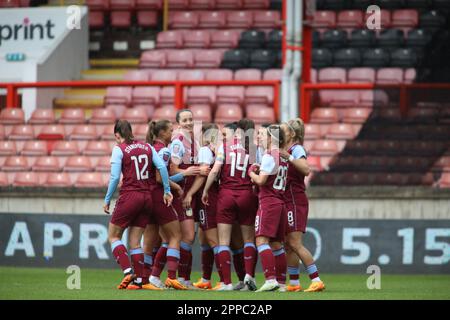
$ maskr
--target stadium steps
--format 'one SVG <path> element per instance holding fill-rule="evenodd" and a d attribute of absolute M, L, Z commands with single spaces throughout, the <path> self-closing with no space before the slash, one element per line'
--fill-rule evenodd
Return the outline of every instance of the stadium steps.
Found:
<path fill-rule="evenodd" d="M 138 68 L 139 66 L 139 59 L 92 59 L 91 58 L 90 63 L 91 68 Z"/>
<path fill-rule="evenodd" d="M 121 68 L 119 69 L 93 69 L 83 70 L 81 76 L 81 80 L 123 80 L 125 74 L 129 71 L 134 70 L 134 69 Z"/>
<path fill-rule="evenodd" d="M 64 91 L 64 95 L 62 98 L 58 98 L 54 100 L 54 109 L 80 108 L 99 108 L 103 107 L 103 98 L 106 93 L 106 89 L 80 89 L 77 88 L 73 89 L 68 89 Z"/>

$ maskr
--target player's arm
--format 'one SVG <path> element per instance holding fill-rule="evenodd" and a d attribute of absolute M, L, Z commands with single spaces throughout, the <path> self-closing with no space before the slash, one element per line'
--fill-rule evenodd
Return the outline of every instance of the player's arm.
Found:
<path fill-rule="evenodd" d="M 287 152 L 286 150 L 280 151 L 281 156 L 287 160 L 288 160 L 291 165 L 299 172 L 304 176 L 308 176 L 309 175 L 311 171 L 306 158 L 306 154 L 305 150 L 301 147 L 298 147 L 293 150 L 292 155 Z"/>
<path fill-rule="evenodd" d="M 184 153 L 184 147 L 181 141 L 177 139 L 175 139 L 170 146 L 171 157 L 170 168 L 170 174 L 179 178 L 180 174 L 184 177 L 196 175 L 200 174 L 200 169 L 196 166 L 192 166 L 186 169 L 182 169 L 179 167 L 182 162 L 183 157 Z"/>
<path fill-rule="evenodd" d="M 262 157 L 261 161 L 261 165 L 259 169 L 259 174 L 258 174 L 254 171 L 257 171 L 258 167 L 257 165 L 252 165 L 249 170 L 249 175 L 252 180 L 256 185 L 261 186 L 265 185 L 269 176 L 272 175 L 276 165 L 274 158 L 270 155 L 267 154 Z"/>
<path fill-rule="evenodd" d="M 191 207 L 192 198 L 201 188 L 205 182 L 206 178 L 206 177 L 202 175 L 197 175 L 199 176 L 196 176 L 193 184 L 189 190 L 186 194 L 184 199 L 183 202 L 183 207 L 186 209 Z"/>
<path fill-rule="evenodd" d="M 105 213 L 109 214 L 109 208 L 111 199 L 114 193 L 115 192 L 120 181 L 123 154 L 120 148 L 116 146 L 113 149 L 111 157 L 111 168 L 110 179 L 108 187 L 107 193 L 104 200 L 104 206 L 103 208 Z"/>
<path fill-rule="evenodd" d="M 223 164 L 223 160 L 221 159 L 217 159 L 214 164 L 213 167 L 208 175 L 202 195 L 202 202 L 206 205 L 208 205 L 208 194 L 209 190 L 213 184 L 216 180 L 221 170 Z"/>
<path fill-rule="evenodd" d="M 157 169 L 158 170 L 161 177 L 162 182 L 164 191 L 164 201 L 168 206 L 172 203 L 173 197 L 170 191 L 169 175 L 166 167 L 164 163 L 159 156 L 155 149 L 151 146 L 152 152 L 152 160 L 153 164 Z"/>
<path fill-rule="evenodd" d="M 179 184 L 175 182 L 170 178 L 169 181 L 171 191 L 172 190 L 177 193 L 180 197 L 183 195 L 183 190 Z M 156 171 L 156 175 L 155 177 L 157 182 L 161 184 L 162 184 L 162 179 L 160 173 L 159 175 L 159 171 Z"/>

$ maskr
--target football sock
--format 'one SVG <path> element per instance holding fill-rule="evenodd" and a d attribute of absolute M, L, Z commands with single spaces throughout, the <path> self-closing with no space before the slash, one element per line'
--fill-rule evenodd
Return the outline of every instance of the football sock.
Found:
<path fill-rule="evenodd" d="M 189 244 L 182 241 L 180 243 L 180 257 L 178 271 L 178 275 L 180 278 L 187 279 L 188 267 L 192 248 L 190 244 Z"/>
<path fill-rule="evenodd" d="M 254 278 L 257 259 L 257 252 L 255 244 L 251 242 L 247 242 L 244 246 L 244 258 L 245 270 L 247 274 Z"/>
<path fill-rule="evenodd" d="M 286 282 L 286 277 L 287 263 L 286 256 L 284 248 L 281 248 L 277 250 L 272 251 L 275 259 L 276 276 L 277 282 L 281 284 L 285 284 Z"/>
<path fill-rule="evenodd" d="M 219 259 L 220 263 L 220 268 L 222 272 L 223 280 L 224 284 L 230 284 L 231 282 L 231 257 L 230 248 L 227 246 L 220 246 L 218 252 Z"/>
<path fill-rule="evenodd" d="M 168 278 L 171 279 L 176 279 L 176 273 L 178 269 L 179 265 L 180 255 L 180 250 L 173 248 L 168 248 L 167 253 L 167 262 Z"/>
<path fill-rule="evenodd" d="M 243 281 L 245 276 L 246 271 L 245 273 L 244 254 L 244 250 L 245 249 L 241 248 L 240 249 L 232 251 L 233 257 L 233 262 L 236 273 L 238 277 L 239 281 Z"/>
<path fill-rule="evenodd" d="M 261 263 L 263 267 L 264 275 L 266 280 L 275 280 L 276 275 L 275 264 L 275 258 L 271 249 L 269 245 L 267 244 L 263 244 L 257 247 L 261 259 Z"/>
<path fill-rule="evenodd" d="M 309 278 L 313 281 L 321 281 L 319 275 L 318 270 L 315 264 L 311 264 L 306 268 L 307 274 L 308 272 Z"/>
<path fill-rule="evenodd" d="M 123 244 L 121 240 L 115 240 L 111 245 L 111 249 L 116 261 L 120 266 L 124 274 L 131 273 L 131 266 L 127 250 L 125 246 Z"/>
<path fill-rule="evenodd" d="M 158 277 L 160 277 L 166 263 L 167 259 L 166 259 L 168 243 L 163 243 L 156 254 L 152 270 L 152 275 Z"/>
<path fill-rule="evenodd" d="M 152 268 L 153 262 L 152 255 L 149 255 L 144 253 L 144 266 L 143 279 L 142 283 L 145 284 L 147 284 L 150 276 L 152 272 Z"/>
<path fill-rule="evenodd" d="M 134 281 L 137 283 L 141 283 L 144 275 L 144 253 L 142 248 L 138 247 L 130 250 L 130 253 L 132 265 L 136 276 L 136 280 Z"/>
<path fill-rule="evenodd" d="M 295 286 L 300 285 L 299 276 L 299 268 L 296 266 L 288 266 L 289 280 L 290 285 L 291 285 Z"/>
<path fill-rule="evenodd" d="M 220 280 L 218 281 L 223 282 L 223 277 L 222 272 L 220 266 L 219 251 L 219 246 L 215 246 L 213 249 L 214 254 L 214 258 L 217 271 L 219 275 Z"/>
<path fill-rule="evenodd" d="M 210 280 L 213 268 L 214 260 L 214 253 L 212 248 L 208 245 L 203 245 L 201 246 L 202 254 L 201 258 L 202 270 L 202 278 L 205 280 Z"/>

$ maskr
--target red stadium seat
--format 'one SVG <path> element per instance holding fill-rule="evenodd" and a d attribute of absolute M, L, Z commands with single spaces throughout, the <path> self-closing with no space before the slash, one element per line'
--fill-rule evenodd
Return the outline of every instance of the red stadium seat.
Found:
<path fill-rule="evenodd" d="M 5 187 L 11 184 L 9 182 L 8 176 L 5 172 L 1 172 L 0 170 L 0 187 Z"/>
<path fill-rule="evenodd" d="M 47 125 L 49 126 L 44 126 L 37 135 L 37 139 L 42 140 L 63 140 L 66 134 L 63 126 L 61 125 Z"/>
<path fill-rule="evenodd" d="M 375 82 L 375 70 L 371 68 L 366 68 L 360 67 L 362 68 L 355 68 L 349 69 L 348 74 L 348 82 L 353 83 L 371 83 Z"/>
<path fill-rule="evenodd" d="M 160 102 L 161 106 L 170 105 L 174 105 L 175 101 L 175 89 L 172 85 L 171 87 L 162 87 L 160 93 Z"/>
<path fill-rule="evenodd" d="M 86 146 L 82 152 L 83 155 L 92 156 L 103 156 L 110 155 L 112 150 L 111 149 L 111 145 L 109 142 L 103 141 L 89 141 Z"/>
<path fill-rule="evenodd" d="M 131 12 L 129 11 L 112 11 L 110 14 L 110 23 L 112 27 L 119 28 L 129 28 L 131 25 Z"/>
<path fill-rule="evenodd" d="M 46 141 L 26 141 L 23 146 L 21 151 L 20 154 L 24 156 L 44 156 L 48 154 L 48 150 L 47 143 Z"/>
<path fill-rule="evenodd" d="M 109 1 L 107 0 L 86 0 L 85 4 L 89 7 L 90 11 L 90 15 L 93 11 L 94 10 L 99 10 L 103 11 L 105 10 L 109 10 Z"/>
<path fill-rule="evenodd" d="M 182 70 L 178 72 L 178 80 L 185 81 L 203 81 L 205 78 L 205 73 L 201 70 Z"/>
<path fill-rule="evenodd" d="M 32 168 L 34 170 L 32 171 L 43 172 L 54 172 L 61 171 L 63 166 L 63 162 L 60 162 L 58 158 L 57 157 L 49 156 L 42 156 L 37 158 Z"/>
<path fill-rule="evenodd" d="M 126 109 L 122 117 L 126 120 L 133 124 L 140 123 L 147 123 L 148 121 L 147 115 L 146 113 L 143 109 L 137 108 Z"/>
<path fill-rule="evenodd" d="M 269 86 L 250 86 L 246 88 L 245 93 L 245 97 L 244 99 L 246 103 L 266 104 L 271 105 L 272 105 L 274 97 L 274 91 L 273 87 Z"/>
<path fill-rule="evenodd" d="M 64 109 L 59 120 L 59 123 L 64 124 L 81 124 L 86 122 L 84 110 L 79 108 L 77 109 Z"/>
<path fill-rule="evenodd" d="M 437 183 L 437 185 L 441 188 L 450 188 L 450 172 L 443 172 L 441 176 Z"/>
<path fill-rule="evenodd" d="M 234 80 L 238 80 L 245 81 L 250 80 L 248 81 L 257 80 L 261 80 L 262 76 L 262 74 L 261 70 L 257 69 L 241 69 L 234 72 Z"/>
<path fill-rule="evenodd" d="M 106 93 L 105 100 L 105 105 L 114 104 L 127 106 L 129 105 L 131 101 L 132 89 L 131 87 L 108 87 Z"/>
<path fill-rule="evenodd" d="M 265 71 L 264 70 L 263 79 L 264 80 L 280 80 L 281 82 L 283 72 L 282 69 L 269 69 Z"/>
<path fill-rule="evenodd" d="M 110 172 L 111 165 L 110 163 L 111 157 L 109 156 L 103 156 L 99 158 L 96 166 L 95 169 L 98 172 Z"/>
<path fill-rule="evenodd" d="M 330 103 L 330 106 L 339 108 L 340 107 L 354 107 L 359 105 L 360 97 L 360 92 L 357 90 L 339 90 L 338 94 L 334 97 L 332 99 Z"/>
<path fill-rule="evenodd" d="M 195 67 L 198 68 L 219 68 L 222 61 L 223 56 L 223 52 L 217 49 L 212 49 L 210 50 L 200 50 L 195 52 L 194 61 Z"/>
<path fill-rule="evenodd" d="M 326 139 L 334 139 L 338 140 L 347 139 L 353 139 L 355 136 L 352 125 L 344 123 L 341 123 L 337 124 L 331 124 L 329 127 L 325 136 Z"/>
<path fill-rule="evenodd" d="M 340 11 L 337 16 L 337 21 L 336 26 L 339 28 L 363 28 L 364 26 L 364 18 L 363 11 L 357 10 L 343 10 L 345 11 Z"/>
<path fill-rule="evenodd" d="M 6 139 L 5 138 L 5 129 L 4 125 L 1 125 L 0 123 L 0 140 Z"/>
<path fill-rule="evenodd" d="M 194 54 L 192 51 L 188 50 L 168 50 L 167 53 L 167 67 L 170 68 L 189 68 L 193 67 L 194 63 Z"/>
<path fill-rule="evenodd" d="M 226 69 L 219 69 L 217 70 L 207 70 L 205 76 L 205 80 L 220 81 L 228 81 L 233 80 L 233 71 Z"/>
<path fill-rule="evenodd" d="M 316 108 L 312 111 L 311 116 L 311 123 L 335 123 L 339 121 L 337 110 L 333 108 Z"/>
<path fill-rule="evenodd" d="M 216 87 L 212 86 L 193 86 L 188 89 L 188 91 L 186 101 L 189 104 L 209 104 L 207 105 L 215 104 L 216 100 Z"/>
<path fill-rule="evenodd" d="M 153 115 L 153 119 L 151 119 L 157 121 L 162 120 L 168 120 L 172 122 L 175 122 L 176 114 L 176 110 L 172 107 L 164 107 L 156 109 Z"/>
<path fill-rule="evenodd" d="M 52 172 L 47 174 L 47 179 L 46 177 L 45 185 L 49 187 L 68 187 L 72 186 L 72 183 L 70 178 L 68 174 L 64 172 Z"/>
<path fill-rule="evenodd" d="M 64 166 L 63 171 L 70 172 L 84 172 L 91 171 L 93 168 L 89 157 L 83 156 L 70 156 L 67 160 Z"/>
<path fill-rule="evenodd" d="M 320 70 L 318 74 L 318 82 L 329 82 L 334 83 L 338 82 L 339 83 L 343 83 L 347 82 L 347 77 L 346 70 L 342 68 L 324 68 Z"/>
<path fill-rule="evenodd" d="M 184 47 L 187 48 L 209 48 L 210 46 L 211 39 L 210 34 L 210 32 L 205 30 L 193 30 L 192 32 L 188 32 L 184 33 L 183 39 L 184 41 Z"/>
<path fill-rule="evenodd" d="M 97 109 L 93 109 L 92 111 L 92 115 L 89 121 L 89 123 L 94 124 L 110 124 L 115 122 L 116 121 L 116 117 L 115 115 L 112 111 L 105 108 L 101 108 Z"/>
<path fill-rule="evenodd" d="M 450 155 L 443 155 L 433 164 L 432 169 L 433 172 L 441 172 L 443 171 L 450 172 Z"/>
<path fill-rule="evenodd" d="M 231 11 L 227 13 L 226 20 L 226 24 L 228 28 L 237 28 L 248 29 L 252 27 L 253 25 L 253 15 L 252 11 Z"/>
<path fill-rule="evenodd" d="M 324 134 L 322 133 L 321 126 L 320 124 L 312 123 L 308 123 L 306 124 L 305 125 L 305 139 L 310 140 L 319 139 L 323 138 Z"/>
<path fill-rule="evenodd" d="M 161 10 L 163 5 L 163 0 L 136 0 L 136 8 L 139 9 L 144 9 Z"/>
<path fill-rule="evenodd" d="M 397 10 L 392 11 L 392 21 L 391 26 L 395 28 L 403 28 L 401 27 L 413 28 L 417 26 L 419 21 L 419 15 L 417 10 L 411 9 L 401 9 Z"/>
<path fill-rule="evenodd" d="M 158 24 L 158 12 L 156 11 L 137 11 L 136 13 L 137 23 L 139 27 L 145 27 L 143 28 L 150 27 L 156 27 Z"/>
<path fill-rule="evenodd" d="M 33 126 L 29 125 L 14 125 L 9 133 L 7 133 L 7 136 L 9 140 L 31 140 L 35 138 L 35 136 Z"/>
<path fill-rule="evenodd" d="M 18 187 L 35 187 L 40 185 L 39 177 L 37 173 L 33 172 L 18 172 L 14 174 L 13 186 Z"/>
<path fill-rule="evenodd" d="M 76 141 L 57 141 L 53 146 L 52 148 L 51 155 L 56 156 L 66 156 L 77 155 L 79 152 L 78 145 Z"/>
<path fill-rule="evenodd" d="M 183 46 L 183 32 L 175 30 L 173 31 L 163 31 L 158 33 L 157 38 L 157 45 L 156 43 L 157 48 L 161 49 L 166 48 L 182 48 Z"/>
<path fill-rule="evenodd" d="M 215 0 L 189 0 L 189 9 L 200 10 L 205 10 L 214 9 L 216 5 Z"/>
<path fill-rule="evenodd" d="M 198 27 L 199 27 L 199 17 L 197 12 L 193 11 L 177 11 L 179 12 L 174 12 L 173 15 L 169 16 L 169 24 L 170 28 L 175 29 L 194 29 Z"/>
<path fill-rule="evenodd" d="M 338 152 L 339 150 L 337 143 L 335 140 L 319 140 L 315 141 L 310 150 L 310 154 L 313 156 L 332 156 Z"/>
<path fill-rule="evenodd" d="M 215 122 L 221 124 L 230 122 L 237 121 L 243 118 L 243 114 L 242 109 L 238 105 L 230 104 L 222 104 L 217 107 L 217 109 L 215 115 Z"/>
<path fill-rule="evenodd" d="M 83 172 L 78 175 L 78 177 L 75 182 L 74 186 L 80 188 L 100 188 L 104 186 L 103 177 L 101 173 L 95 172 Z"/>
<path fill-rule="evenodd" d="M 13 141 L 0 141 L 0 156 L 8 156 L 17 155 L 18 151 L 17 153 L 16 143 Z"/>
<path fill-rule="evenodd" d="M 336 27 L 336 22 L 337 16 L 336 18 L 336 13 L 333 11 L 321 10 L 323 11 L 315 11 L 314 15 L 313 26 L 315 28 L 327 28 L 332 29 Z"/>
<path fill-rule="evenodd" d="M 223 28 L 227 25 L 226 19 L 226 15 L 224 12 L 220 11 L 204 11 L 199 13 L 199 21 L 198 28 L 215 29 Z"/>
<path fill-rule="evenodd" d="M 416 78 L 416 69 L 412 68 L 409 68 L 404 70 L 404 78 L 403 82 L 406 83 L 413 83 Z"/>
<path fill-rule="evenodd" d="M 112 125 L 103 127 L 103 129 L 100 133 L 101 140 L 115 141 L 114 130 L 114 124 Z"/>
<path fill-rule="evenodd" d="M 257 104 L 250 104 L 246 106 L 246 117 L 253 120 L 256 124 L 270 123 L 274 123 L 275 121 L 275 116 L 273 108 L 269 107 L 262 106 Z"/>
<path fill-rule="evenodd" d="M 312 84 L 313 83 L 317 83 L 317 70 L 315 69 L 311 69 L 311 73 L 310 75 Z"/>
<path fill-rule="evenodd" d="M 178 10 L 187 9 L 189 6 L 189 0 L 168 0 L 169 8 L 170 9 L 174 10 Z"/>
<path fill-rule="evenodd" d="M 153 73 L 152 72 L 151 79 L 153 81 L 176 81 L 177 79 L 177 71 L 173 70 L 158 70 Z"/>
<path fill-rule="evenodd" d="M 167 61 L 166 52 L 162 50 L 148 50 L 150 51 L 146 51 L 142 52 L 139 66 L 142 68 L 162 68 L 166 67 L 167 63 Z"/>
<path fill-rule="evenodd" d="M 399 84 L 403 83 L 404 79 L 403 70 L 400 68 L 381 68 L 377 70 L 376 79 L 376 83 L 379 84 Z"/>
<path fill-rule="evenodd" d="M 109 0 L 110 2 L 110 6 L 111 10 L 131 10 L 135 9 L 135 0 Z"/>
<path fill-rule="evenodd" d="M 149 86 L 147 87 L 136 87 L 133 89 L 132 98 L 132 102 L 133 106 L 141 105 L 148 106 L 155 106 L 159 104 L 160 100 L 160 88 L 158 87 Z"/>
<path fill-rule="evenodd" d="M 56 122 L 55 117 L 55 115 L 53 109 L 45 109 L 39 108 L 34 110 L 28 122 L 28 123 L 33 124 L 51 124 Z"/>
<path fill-rule="evenodd" d="M 279 28 L 281 25 L 281 16 L 279 11 L 267 10 L 263 10 L 261 11 L 254 11 L 253 16 L 253 27 L 256 28 L 268 28 L 272 29 L 275 28 Z"/>
<path fill-rule="evenodd" d="M 100 29 L 105 27 L 105 21 L 104 12 L 100 11 L 92 11 L 90 12 L 89 13 L 89 28 L 92 29 Z"/>
<path fill-rule="evenodd" d="M 243 0 L 243 7 L 246 9 L 267 9 L 270 5 L 270 1 L 268 0 Z"/>
<path fill-rule="evenodd" d="M 88 125 L 79 125 L 75 126 L 71 134 L 70 135 L 70 139 L 73 140 L 91 140 L 98 139 L 99 135 L 96 130 L 96 126 L 87 124 Z"/>
<path fill-rule="evenodd" d="M 144 70 L 132 70 L 125 73 L 124 78 L 125 81 L 148 81 L 149 79 L 149 73 Z"/>
<path fill-rule="evenodd" d="M 211 122 L 212 120 L 212 114 L 211 109 L 209 105 L 192 105 L 188 108 L 192 111 L 193 115 L 193 118 L 197 121 L 207 122 Z"/>
<path fill-rule="evenodd" d="M 16 108 L 6 108 L 0 111 L 0 124 L 23 124 L 25 121 L 25 117 L 24 112 L 22 109 Z"/>
<path fill-rule="evenodd" d="M 8 156 L 5 160 L 1 170 L 10 172 L 13 171 L 29 171 L 31 168 L 28 162 L 26 157 L 22 156 Z"/>
<path fill-rule="evenodd" d="M 237 9 L 242 8 L 242 0 L 216 0 L 216 8 L 221 9 Z"/>
<path fill-rule="evenodd" d="M 222 86 L 218 88 L 217 93 L 217 102 L 223 104 L 229 104 L 227 103 L 243 105 L 242 104 L 244 99 L 244 94 L 245 90 L 243 86 Z"/>
<path fill-rule="evenodd" d="M 145 141 L 146 139 L 148 128 L 148 124 L 134 124 L 133 127 L 133 134 L 135 138 L 136 139 L 140 141 Z"/>
<path fill-rule="evenodd" d="M 211 40 L 210 47 L 213 48 L 234 48 L 238 47 L 240 32 L 236 30 L 215 30 L 217 31 L 212 31 L 211 36 Z"/>
<path fill-rule="evenodd" d="M 368 108 L 347 108 L 349 109 L 345 109 L 344 114 L 341 120 L 345 123 L 352 123 L 361 124 L 366 122 L 370 115 L 372 110 Z"/>

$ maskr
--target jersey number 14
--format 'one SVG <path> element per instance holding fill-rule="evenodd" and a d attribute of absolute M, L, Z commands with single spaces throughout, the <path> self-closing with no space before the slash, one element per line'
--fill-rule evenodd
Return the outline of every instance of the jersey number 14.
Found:
<path fill-rule="evenodd" d="M 230 176 L 233 177 L 235 176 L 235 171 L 238 170 L 242 172 L 241 175 L 242 178 L 245 178 L 247 171 L 247 167 L 249 163 L 249 155 L 247 154 L 245 155 L 244 160 L 242 165 L 240 165 L 241 161 L 241 153 L 236 154 L 235 152 L 230 152 L 231 169 Z"/>

